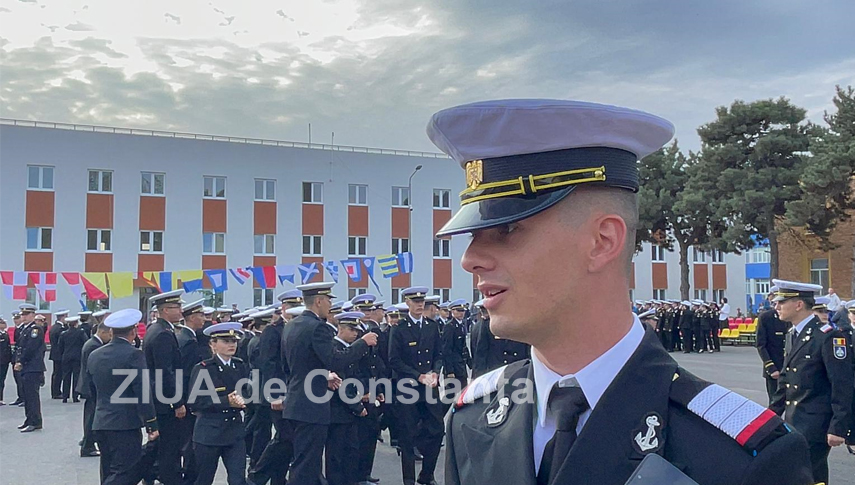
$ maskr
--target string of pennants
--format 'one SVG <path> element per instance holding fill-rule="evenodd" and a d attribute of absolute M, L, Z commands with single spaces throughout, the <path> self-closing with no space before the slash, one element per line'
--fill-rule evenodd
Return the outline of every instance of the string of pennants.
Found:
<path fill-rule="evenodd" d="M 331 260 L 320 263 L 315 262 L 296 265 L 283 265 L 201 270 L 136 272 L 59 272 L 0 271 L 0 279 L 5 297 L 10 300 L 26 300 L 30 281 L 44 302 L 55 302 L 58 277 L 60 274 L 79 301 L 84 305 L 83 292 L 92 300 L 106 299 L 110 293 L 115 299 L 133 296 L 134 280 L 138 279 L 161 292 L 182 288 L 189 293 L 202 289 L 206 278 L 215 294 L 228 290 L 230 279 L 242 286 L 253 278 L 261 289 L 272 289 L 287 282 L 294 284 L 305 284 L 324 270 L 334 282 L 338 283 L 342 272 L 353 282 L 359 282 L 368 277 L 379 294 L 380 289 L 375 278 L 377 268 L 384 279 L 413 272 L 413 255 L 409 252 L 371 257 L 359 257 L 342 260 Z"/>

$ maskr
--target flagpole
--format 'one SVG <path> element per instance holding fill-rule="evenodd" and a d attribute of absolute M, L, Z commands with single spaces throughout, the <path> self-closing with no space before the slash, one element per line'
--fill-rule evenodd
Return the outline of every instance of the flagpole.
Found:
<path fill-rule="evenodd" d="M 422 169 L 422 165 L 417 165 L 412 173 L 409 177 L 408 184 L 408 246 L 407 250 L 410 251 L 412 247 L 413 242 L 412 241 L 412 199 L 412 180 L 414 176 L 418 171 Z"/>

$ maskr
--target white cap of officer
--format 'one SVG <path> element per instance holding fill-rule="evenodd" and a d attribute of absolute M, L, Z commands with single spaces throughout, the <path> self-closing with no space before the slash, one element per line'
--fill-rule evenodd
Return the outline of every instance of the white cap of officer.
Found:
<path fill-rule="evenodd" d="M 117 311 L 107 316 L 103 322 L 106 327 L 122 329 L 137 325 L 142 319 L 142 313 L 137 309 L 129 308 Z"/>

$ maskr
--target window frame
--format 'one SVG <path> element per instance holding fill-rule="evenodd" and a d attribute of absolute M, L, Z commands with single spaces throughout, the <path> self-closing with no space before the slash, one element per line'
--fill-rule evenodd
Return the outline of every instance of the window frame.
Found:
<path fill-rule="evenodd" d="M 368 206 L 367 195 L 368 189 L 368 185 L 364 184 L 348 184 L 348 205 L 353 206 Z"/>
<path fill-rule="evenodd" d="M 348 288 L 348 300 L 352 300 L 354 298 L 359 295 L 362 295 L 367 293 L 367 288 Z"/>
<path fill-rule="evenodd" d="M 437 295 L 440 296 L 440 301 L 442 302 L 446 302 L 450 301 L 450 288 L 433 288 L 433 295 Z"/>
<path fill-rule="evenodd" d="M 253 298 L 254 306 L 267 306 L 273 304 L 274 300 L 273 289 L 269 288 L 266 289 L 262 288 L 253 288 Z"/>
<path fill-rule="evenodd" d="M 433 245 L 433 259 L 450 259 L 450 238 L 434 238 Z"/>
<path fill-rule="evenodd" d="M 392 189 L 392 197 L 391 201 L 392 207 L 406 208 L 410 208 L 412 203 L 410 189 L 409 187 L 393 186 Z M 405 192 L 407 203 L 402 203 L 403 195 Z"/>
<path fill-rule="evenodd" d="M 254 178 L 254 201 L 269 202 L 276 202 L 276 180 L 274 179 Z M 262 190 L 261 198 L 258 197 L 259 182 L 261 185 L 261 192 Z"/>
<path fill-rule="evenodd" d="M 27 288 L 26 292 L 27 292 L 25 300 L 26 303 L 37 306 L 37 312 L 42 311 L 50 311 L 50 302 L 44 301 L 39 293 L 35 287 L 31 288 Z"/>
<path fill-rule="evenodd" d="M 257 234 L 253 236 L 254 251 L 254 255 L 259 256 L 272 256 L 276 254 L 275 249 L 275 234 Z M 261 239 L 262 251 L 257 251 L 257 245 L 260 237 Z"/>
<path fill-rule="evenodd" d="M 140 245 L 139 252 L 147 254 L 164 254 L 164 231 L 140 231 Z M 147 250 L 143 248 L 143 234 L 148 234 L 148 243 L 151 249 Z M 155 249 L 155 234 L 160 234 L 160 250 Z"/>
<path fill-rule="evenodd" d="M 700 248 L 692 246 L 692 259 L 693 263 L 706 263 L 706 252 Z"/>
<path fill-rule="evenodd" d="M 694 299 L 700 300 L 705 302 L 708 301 L 707 298 L 707 289 L 694 289 Z"/>
<path fill-rule="evenodd" d="M 203 242 L 202 255 L 225 255 L 227 250 L 226 243 L 226 233 L 216 232 L 203 232 Z M 209 234 L 211 235 L 211 251 L 205 251 L 205 236 Z M 217 239 L 222 239 L 222 251 L 220 252 L 217 251 Z"/>
<path fill-rule="evenodd" d="M 226 199 L 227 195 L 227 177 L 223 176 L 207 175 L 203 175 L 203 199 L 217 199 L 219 200 Z M 205 193 L 207 189 L 207 180 L 212 179 L 211 186 L 211 195 L 206 195 Z M 222 181 L 222 195 L 218 195 L 217 185 L 218 181 Z"/>
<path fill-rule="evenodd" d="M 96 193 L 113 194 L 113 170 L 99 169 L 88 169 L 87 178 L 87 193 Z M 91 189 L 91 174 L 94 172 L 98 174 L 98 186 L 96 190 Z M 109 174 L 109 180 L 110 190 L 104 190 L 104 182 L 106 174 Z"/>
<path fill-rule="evenodd" d="M 314 204 L 323 205 L 323 182 L 317 182 L 303 181 L 301 188 L 301 196 L 303 204 Z M 306 190 L 309 186 L 309 195 L 311 200 L 306 200 Z"/>
<path fill-rule="evenodd" d="M 216 293 L 211 289 L 204 288 L 195 291 L 204 297 L 204 305 L 215 308 L 222 307 L 224 303 L 224 292 Z"/>
<path fill-rule="evenodd" d="M 391 251 L 393 254 L 397 254 L 409 252 L 410 249 L 409 238 L 396 238 L 392 237 Z M 396 250 L 396 242 L 397 240 L 398 249 L 402 249 L 405 242 L 406 250 Z"/>
<path fill-rule="evenodd" d="M 348 257 L 363 257 L 367 256 L 367 244 L 368 246 L 367 236 L 348 236 Z"/>
<path fill-rule="evenodd" d="M 718 249 L 712 249 L 709 254 L 710 256 L 710 261 L 714 264 L 725 264 L 725 253 Z"/>
<path fill-rule="evenodd" d="M 302 246 L 302 256 L 307 257 L 323 257 L 323 236 L 319 235 L 303 235 Z M 308 238 L 310 249 L 313 252 L 309 253 L 305 252 L 306 247 L 307 238 Z"/>
<path fill-rule="evenodd" d="M 830 260 L 827 256 L 826 258 L 814 258 L 809 260 L 809 271 L 811 284 L 817 284 L 823 286 L 823 294 L 827 294 L 830 283 Z M 824 267 L 819 268 L 815 268 L 815 263 L 820 261 L 824 261 Z"/>
<path fill-rule="evenodd" d="M 141 178 L 140 194 L 145 196 L 160 197 L 165 197 L 165 172 L 148 172 L 144 171 L 140 172 Z M 145 192 L 143 186 L 146 175 L 150 176 L 150 192 Z M 157 176 L 161 177 L 161 187 L 162 191 L 159 193 L 155 191 L 156 183 Z"/>
<path fill-rule="evenodd" d="M 666 262 L 665 257 L 665 248 L 659 245 L 655 244 L 651 244 L 652 251 L 651 258 L 651 262 Z"/>
<path fill-rule="evenodd" d="M 27 170 L 28 174 L 27 179 L 27 190 L 42 191 L 55 191 L 55 166 L 41 165 L 27 165 Z M 32 168 L 38 170 L 38 178 L 37 187 L 30 186 L 30 172 Z M 45 169 L 49 169 L 51 173 L 50 180 L 51 178 L 51 187 L 49 188 L 44 187 Z"/>
<path fill-rule="evenodd" d="M 393 305 L 399 303 L 400 303 L 400 293 L 402 290 L 402 288 L 392 288 L 391 299 L 391 301 Z"/>
<path fill-rule="evenodd" d="M 26 227 L 26 240 L 25 247 L 27 252 L 48 252 L 52 251 L 52 243 L 53 239 L 52 235 L 53 229 L 52 227 L 38 227 Z M 31 229 L 36 231 L 36 248 L 29 248 L 30 234 Z M 44 239 L 45 231 L 48 231 L 50 235 L 48 239 L 50 242 L 49 247 L 44 247 Z"/>
<path fill-rule="evenodd" d="M 450 189 L 445 189 L 433 188 L 433 209 L 451 209 L 450 199 L 451 201 L 450 193 L 451 193 Z M 437 198 L 439 195 L 439 204 L 437 204 Z"/>
<path fill-rule="evenodd" d="M 86 253 L 112 253 L 112 229 L 102 228 L 87 228 L 87 246 Z M 96 234 L 96 249 L 90 249 L 89 243 L 91 234 L 94 230 Z M 97 249 L 104 244 L 104 235 L 105 233 L 109 234 L 107 238 L 109 247 L 106 249 Z"/>
<path fill-rule="evenodd" d="M 666 289 L 653 289 L 653 299 L 656 300 L 665 300 L 666 298 Z"/>

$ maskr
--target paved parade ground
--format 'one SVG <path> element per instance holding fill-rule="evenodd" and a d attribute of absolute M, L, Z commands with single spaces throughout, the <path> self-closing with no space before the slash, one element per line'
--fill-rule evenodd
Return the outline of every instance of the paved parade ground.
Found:
<path fill-rule="evenodd" d="M 98 458 L 80 458 L 77 443 L 82 434 L 82 404 L 64 404 L 59 400 L 49 400 L 49 388 L 42 387 L 44 430 L 22 435 L 15 429 L 23 420 L 23 408 L 8 406 L 0 407 L 0 485 L 18 485 L 36 483 L 48 485 L 59 484 L 98 484 Z M 725 347 L 720 354 L 673 354 L 684 367 L 700 376 L 736 391 L 762 404 L 767 405 L 759 358 L 755 349 L 750 347 Z M 382 479 L 381 484 L 400 484 L 400 462 L 393 449 L 386 444 L 379 444 L 373 475 Z M 855 456 L 849 455 L 844 447 L 832 449 L 830 457 L 831 484 L 855 484 Z M 14 382 L 10 371 L 6 388 L 7 403 L 15 398 Z M 215 483 L 226 484 L 225 474 L 222 464 Z M 436 481 L 443 483 L 440 465 Z M 48 379 L 51 366 L 48 362 Z M 445 459 L 441 454 L 440 463 Z"/>

